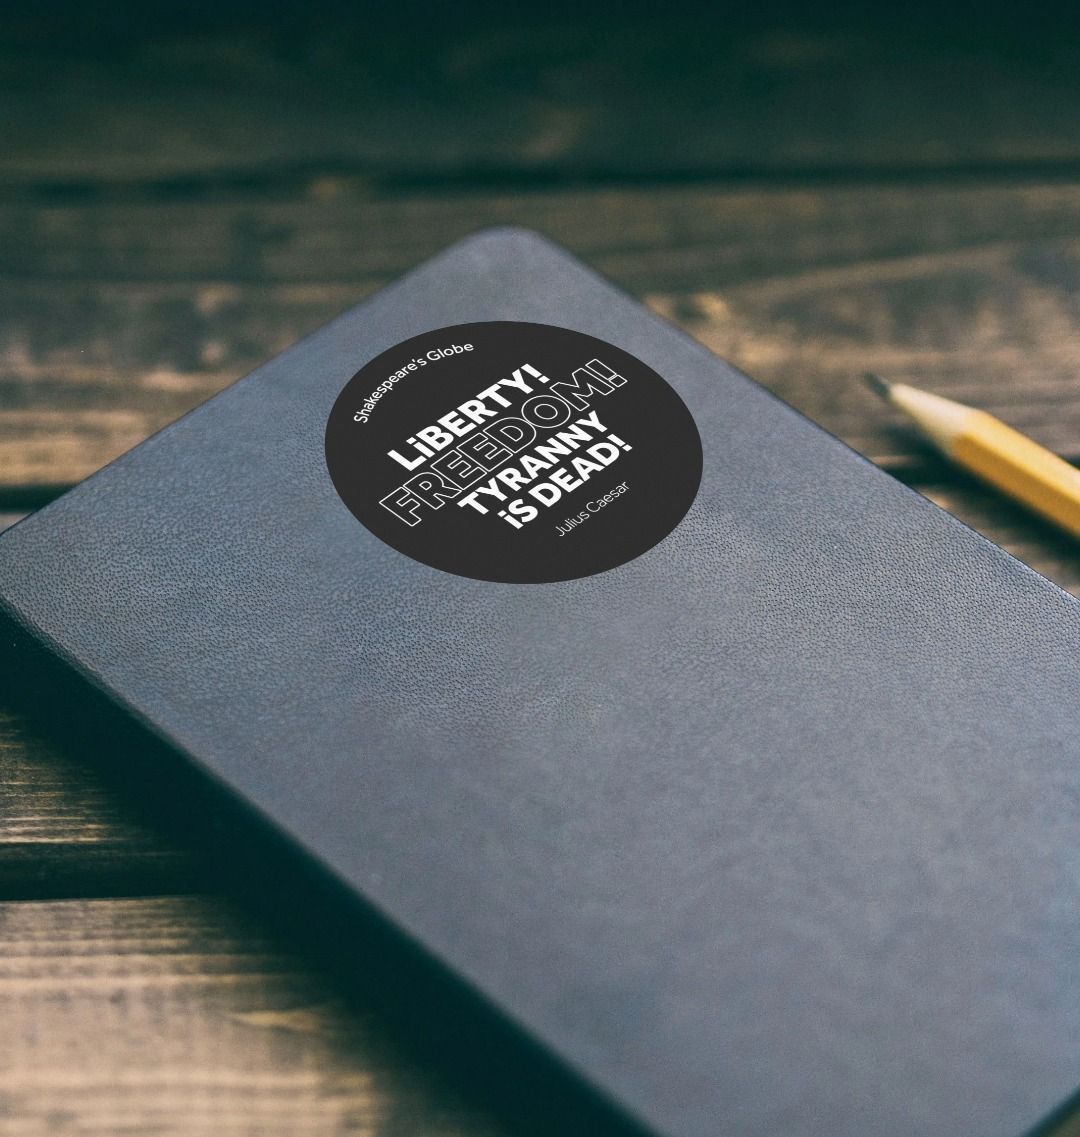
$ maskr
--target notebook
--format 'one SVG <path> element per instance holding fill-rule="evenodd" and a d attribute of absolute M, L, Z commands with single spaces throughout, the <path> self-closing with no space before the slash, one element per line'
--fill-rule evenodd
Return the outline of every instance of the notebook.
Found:
<path fill-rule="evenodd" d="M 179 759 L 265 818 L 285 841 L 418 947 L 437 969 L 596 1094 L 656 1137 L 1021 1136 L 1080 1086 L 1080 607 L 1072 598 L 868 462 L 541 236 L 497 228 L 459 243 L 271 361 L 0 537 L 0 592 L 8 642 L 27 634 L 168 744 Z"/>

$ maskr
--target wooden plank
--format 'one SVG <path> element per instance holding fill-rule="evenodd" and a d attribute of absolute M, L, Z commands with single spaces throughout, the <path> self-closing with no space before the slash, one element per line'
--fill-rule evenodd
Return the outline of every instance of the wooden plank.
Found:
<path fill-rule="evenodd" d="M 369 1007 L 346 1004 L 316 972 L 271 940 L 233 907 L 219 900 L 191 897 L 126 900 L 30 902 L 0 904 L 0 1134 L 11 1137 L 49 1132 L 110 1135 L 122 1132 L 216 1137 L 420 1133 L 477 1137 L 504 1132 L 493 1120 L 396 1048 Z M 356 968 L 366 966 L 361 946 Z"/>
<path fill-rule="evenodd" d="M 1044 243 L 1080 236 L 1080 183 L 1074 181 L 916 181 L 844 185 L 711 182 L 693 185 L 452 191 L 378 195 L 364 179 L 327 175 L 273 191 L 244 190 L 180 200 L 141 198 L 133 192 L 66 202 L 32 197 L 0 198 L 0 276 L 20 285 L 71 279 L 106 282 L 308 284 L 379 282 L 394 277 L 457 238 L 488 225 L 523 224 L 548 232 L 634 291 L 701 290 L 798 273 L 843 271 L 862 261 L 893 261 L 930 254 L 1029 253 L 1023 268 L 1041 279 L 1055 274 L 1055 250 Z M 203 302 L 211 307 L 229 298 L 210 293 Z"/>
<path fill-rule="evenodd" d="M 438 1137 L 495 1137 L 499 1134 L 550 1133 L 587 1137 L 591 1128 L 566 1121 L 546 1127 L 543 1112 L 524 1128 L 507 1124 L 476 1094 L 467 1096 L 396 1043 L 379 1012 L 354 995 L 343 999 L 318 972 L 270 938 L 231 905 L 215 898 L 159 898 L 0 904 L 0 1122 L 3 1137 L 69 1132 L 81 1134 L 154 1133 L 182 1137 L 318 1137 L 349 1133 L 375 1137 L 423 1133 Z M 1076 1120 L 1054 1137 L 1077 1137 Z M 355 960 L 358 973 L 367 966 L 362 944 Z"/>
<path fill-rule="evenodd" d="M 548 232 L 864 453 L 896 469 L 925 463 L 927 452 L 858 386 L 858 373 L 873 368 L 985 406 L 1069 457 L 1080 457 L 1080 330 L 1074 290 L 1080 275 L 1080 185 L 921 186 L 587 191 L 371 200 L 345 180 L 322 196 L 188 205 L 0 207 L 0 490 L 77 481 L 444 243 L 491 221 L 523 223 Z"/>
<path fill-rule="evenodd" d="M 83 24 L 83 35 L 65 38 L 56 19 L 7 40 L 0 55 L 0 84 L 5 94 L 5 140 L 0 176 L 5 182 L 186 181 L 197 175 L 235 177 L 302 168 L 354 168 L 381 179 L 470 177 L 708 175 L 726 171 L 930 168 L 1068 162 L 1080 159 L 1080 50 L 1074 36 L 1026 33 L 1027 52 L 1016 47 L 1017 28 L 989 31 L 982 20 L 976 37 L 900 21 L 853 21 L 847 26 L 800 27 L 789 11 L 784 24 L 666 9 L 661 16 L 582 11 L 516 21 L 488 7 L 482 19 L 443 20 L 438 34 L 417 35 L 413 19 L 372 27 L 372 12 L 351 16 L 339 5 L 332 15 L 253 28 L 211 27 L 198 34 L 167 25 L 142 35 L 122 23 Z"/>
<path fill-rule="evenodd" d="M 136 811 L 109 788 L 93 765 L 93 755 L 76 754 L 55 745 L 30 728 L 21 716 L 0 708 L 0 900 L 24 897 L 112 895 L 195 887 L 204 877 L 197 856 L 164 840 L 138 816 Z"/>

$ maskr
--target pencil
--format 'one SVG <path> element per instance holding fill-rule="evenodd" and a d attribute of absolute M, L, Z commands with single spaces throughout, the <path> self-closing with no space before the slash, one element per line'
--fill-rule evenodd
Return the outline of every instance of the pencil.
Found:
<path fill-rule="evenodd" d="M 951 460 L 1080 539 L 1080 470 L 988 413 L 901 383 L 891 383 L 874 374 L 866 373 L 866 383 L 886 401 L 906 413 L 929 439 Z"/>

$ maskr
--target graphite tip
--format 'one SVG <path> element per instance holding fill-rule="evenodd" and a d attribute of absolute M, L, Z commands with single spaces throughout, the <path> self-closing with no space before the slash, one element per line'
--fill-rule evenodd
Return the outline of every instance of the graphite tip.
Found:
<path fill-rule="evenodd" d="M 863 375 L 864 383 L 876 394 L 885 399 L 888 399 L 891 389 L 891 384 L 875 373 L 867 372 Z"/>

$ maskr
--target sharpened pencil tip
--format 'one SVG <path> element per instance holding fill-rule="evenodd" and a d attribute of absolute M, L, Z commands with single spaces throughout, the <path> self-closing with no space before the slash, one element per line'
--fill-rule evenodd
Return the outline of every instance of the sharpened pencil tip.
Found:
<path fill-rule="evenodd" d="M 891 384 L 875 373 L 867 372 L 862 375 L 866 384 L 874 393 L 887 400 L 891 390 Z"/>

